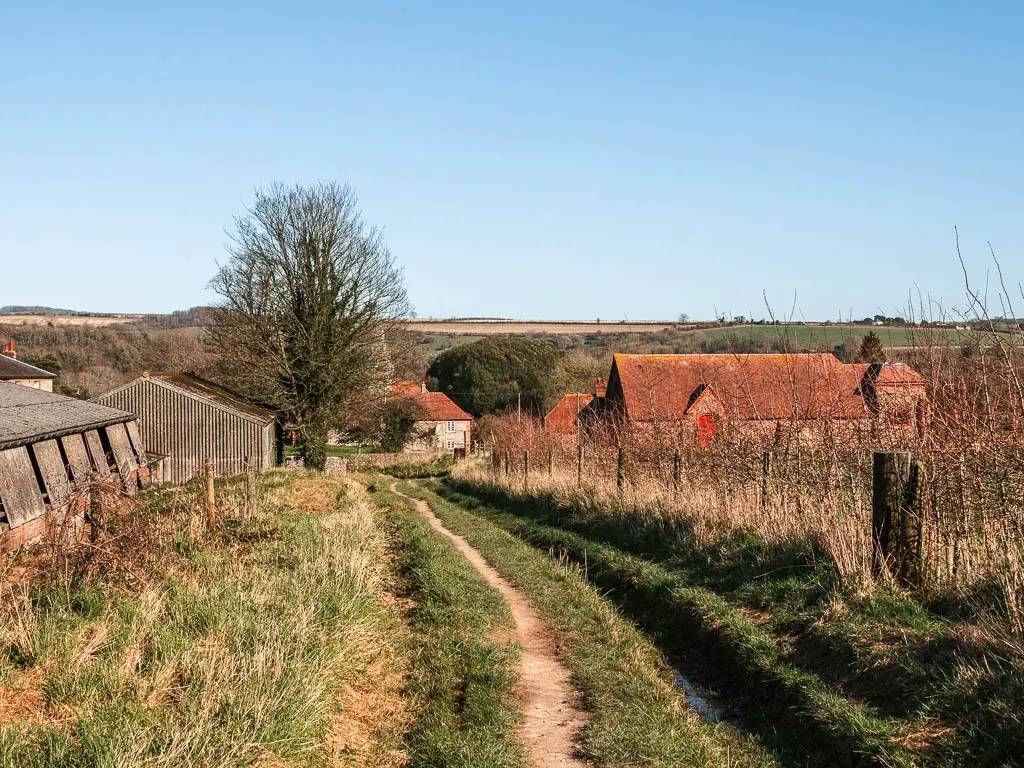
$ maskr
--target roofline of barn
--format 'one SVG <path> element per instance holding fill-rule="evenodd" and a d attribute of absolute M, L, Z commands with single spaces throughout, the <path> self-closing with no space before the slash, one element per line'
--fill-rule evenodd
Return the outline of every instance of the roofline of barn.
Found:
<path fill-rule="evenodd" d="M 98 396 L 91 400 L 97 402 L 126 390 L 142 381 L 147 381 L 185 396 L 197 399 L 221 411 L 258 425 L 265 426 L 278 420 L 278 415 L 272 411 L 260 407 L 250 403 L 245 404 L 247 408 L 264 411 L 267 417 L 262 418 L 239 407 L 234 407 L 229 404 L 191 389 L 178 385 L 162 374 L 144 374 Z"/>
<path fill-rule="evenodd" d="M 29 445 L 47 440 L 55 439 L 69 435 L 82 433 L 99 429 L 119 423 L 127 423 L 136 420 L 136 416 L 122 411 L 120 415 L 88 423 L 83 423 L 48 431 L 34 433 L 24 437 L 7 440 L 0 440 L 0 450 L 4 450 Z"/>

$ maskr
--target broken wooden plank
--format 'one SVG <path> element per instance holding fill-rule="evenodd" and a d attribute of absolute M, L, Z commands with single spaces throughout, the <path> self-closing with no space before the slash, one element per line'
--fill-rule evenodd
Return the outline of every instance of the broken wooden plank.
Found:
<path fill-rule="evenodd" d="M 68 474 L 56 440 L 45 440 L 31 445 L 31 450 L 34 456 L 52 509 L 60 509 L 66 504 L 69 498 L 71 488 Z"/>
<path fill-rule="evenodd" d="M 110 475 L 111 471 L 110 465 L 103 447 L 101 438 L 97 430 L 90 430 L 84 433 L 84 439 L 91 457 L 93 467 L 102 477 L 106 477 Z"/>
<path fill-rule="evenodd" d="M 77 483 L 84 483 L 88 481 L 93 471 L 93 467 L 83 436 L 79 434 L 72 434 L 61 437 L 61 444 L 67 458 L 73 481 Z"/>
<path fill-rule="evenodd" d="M 119 473 L 124 483 L 125 489 L 130 495 L 134 495 L 137 489 L 137 477 L 138 463 L 132 450 L 125 425 L 121 423 L 107 426 L 105 430 Z"/>
<path fill-rule="evenodd" d="M 20 447 L 0 451 L 0 496 L 9 526 L 14 528 L 37 518 L 45 513 L 46 509 L 27 447 Z"/>

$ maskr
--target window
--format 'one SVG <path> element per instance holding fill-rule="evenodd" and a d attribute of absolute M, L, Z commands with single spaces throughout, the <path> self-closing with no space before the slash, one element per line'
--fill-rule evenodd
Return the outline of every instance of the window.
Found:
<path fill-rule="evenodd" d="M 454 433 L 456 430 L 456 422 L 451 420 L 447 422 L 447 433 Z"/>
<path fill-rule="evenodd" d="M 447 443 L 447 448 L 450 449 L 454 449 L 455 447 L 455 441 L 453 440 L 448 440 Z"/>
<path fill-rule="evenodd" d="M 910 426 L 913 422 L 911 410 L 907 408 L 902 408 L 894 411 L 889 419 L 892 426 Z"/>

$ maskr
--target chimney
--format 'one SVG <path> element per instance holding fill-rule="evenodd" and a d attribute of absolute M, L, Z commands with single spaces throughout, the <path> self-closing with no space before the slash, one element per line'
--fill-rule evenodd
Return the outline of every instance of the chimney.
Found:
<path fill-rule="evenodd" d="M 12 338 L 7 345 L 3 348 L 2 353 L 3 355 L 12 359 L 17 359 L 17 354 L 15 350 L 14 340 Z"/>
<path fill-rule="evenodd" d="M 602 378 L 596 378 L 594 384 L 594 393 L 596 397 L 602 398 L 606 396 L 606 392 L 607 388 L 605 380 Z"/>

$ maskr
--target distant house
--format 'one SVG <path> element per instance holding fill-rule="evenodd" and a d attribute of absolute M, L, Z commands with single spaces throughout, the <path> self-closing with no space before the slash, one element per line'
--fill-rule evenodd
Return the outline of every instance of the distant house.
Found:
<path fill-rule="evenodd" d="M 927 398 L 924 379 L 906 364 L 843 364 L 831 354 L 739 354 L 641 355 L 615 354 L 605 398 L 595 398 L 580 416 L 587 423 L 611 422 L 650 429 L 656 426 L 681 429 L 699 444 L 708 445 L 726 428 L 769 441 L 777 439 L 783 426 L 790 433 L 816 433 L 825 425 L 838 434 L 881 434 L 895 443 L 910 443 L 924 435 L 927 419 Z"/>
<path fill-rule="evenodd" d="M 606 387 L 603 379 L 596 379 L 593 393 L 570 393 L 563 395 L 556 405 L 545 415 L 542 422 L 545 429 L 551 432 L 569 435 L 573 435 L 577 433 L 578 417 L 583 410 L 596 397 L 604 397 L 606 393 Z"/>
<path fill-rule="evenodd" d="M 184 373 L 148 373 L 93 400 L 137 415 L 143 438 L 149 449 L 165 457 L 157 480 L 181 483 L 201 472 L 207 458 L 213 459 L 216 475 L 228 475 L 244 472 L 248 457 L 253 457 L 258 467 L 269 468 L 277 464 L 278 422 L 276 414 L 195 375 Z"/>
<path fill-rule="evenodd" d="M 14 345 L 14 340 L 10 340 L 6 346 L 0 351 L 0 380 L 49 392 L 53 391 L 53 380 L 57 377 L 52 373 L 18 360 Z"/>
<path fill-rule="evenodd" d="M 444 393 L 427 391 L 425 385 L 407 381 L 401 381 L 393 384 L 388 400 L 407 399 L 414 403 L 418 411 L 418 418 L 413 427 L 413 438 L 405 447 L 405 452 L 442 451 L 468 453 L 471 447 L 472 416 L 464 411 Z"/>
<path fill-rule="evenodd" d="M 74 483 L 83 483 L 94 477 L 120 477 L 126 490 L 131 494 L 148 481 L 148 457 L 133 414 L 120 410 L 10 383 L 0 383 L 0 528 L 4 545 L 10 547 L 38 537 L 45 531 L 48 512 L 67 513 Z M 83 507 L 70 512 L 81 515 Z"/>

